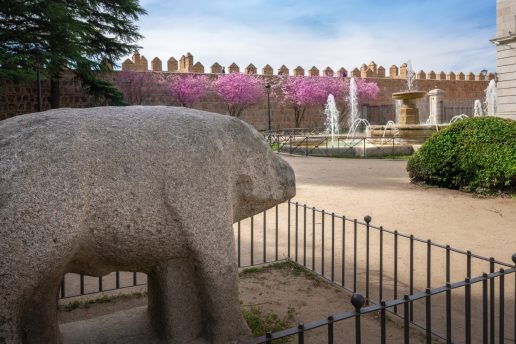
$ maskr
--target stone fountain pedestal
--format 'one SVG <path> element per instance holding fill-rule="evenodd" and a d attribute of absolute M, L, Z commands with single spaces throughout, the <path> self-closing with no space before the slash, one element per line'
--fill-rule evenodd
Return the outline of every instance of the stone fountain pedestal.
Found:
<path fill-rule="evenodd" d="M 412 124 L 420 124 L 419 113 L 416 103 L 417 99 L 424 97 L 426 94 L 426 92 L 412 91 L 406 92 L 400 92 L 391 94 L 394 100 L 402 100 L 402 105 L 400 111 L 399 124 L 403 125 Z"/>
<path fill-rule="evenodd" d="M 416 143 L 421 143 L 437 131 L 447 126 L 442 124 L 436 125 L 420 124 L 419 112 L 417 108 L 416 101 L 426 95 L 426 92 L 416 91 L 408 91 L 406 92 L 400 92 L 391 94 L 394 100 L 402 100 L 402 105 L 400 109 L 399 124 L 389 126 L 383 125 L 373 125 L 369 127 L 370 133 L 372 137 L 398 137 L 409 142 Z"/>

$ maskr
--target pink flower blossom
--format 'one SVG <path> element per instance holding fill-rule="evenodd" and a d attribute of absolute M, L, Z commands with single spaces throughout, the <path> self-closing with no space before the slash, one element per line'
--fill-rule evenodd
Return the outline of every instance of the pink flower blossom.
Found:
<path fill-rule="evenodd" d="M 185 76 L 179 76 L 170 81 L 169 89 L 170 93 L 176 100 L 180 105 L 186 107 L 190 107 L 196 102 L 202 99 L 206 94 L 209 86 L 208 81 L 205 76 L 187 75 Z"/>
<path fill-rule="evenodd" d="M 231 73 L 229 74 L 221 75 L 213 83 L 213 88 L 215 92 L 226 104 L 230 116 L 239 117 L 245 109 L 261 100 L 264 94 L 264 87 L 263 83 L 259 78 L 245 74 L 235 73 Z"/>
<path fill-rule="evenodd" d="M 156 94 L 159 90 L 163 88 L 166 82 L 161 74 L 150 72 L 144 72 L 122 71 L 117 80 L 117 85 L 123 94 L 126 101 L 130 104 L 139 105 L 146 101 L 150 96 Z"/>
<path fill-rule="evenodd" d="M 377 84 L 373 82 L 367 82 L 366 80 L 359 78 L 355 78 L 357 86 L 357 96 L 359 104 L 367 104 L 376 99 L 378 96 L 380 90 Z"/>
<path fill-rule="evenodd" d="M 323 106 L 327 101 L 328 96 L 331 94 L 337 99 L 342 97 L 347 92 L 348 86 L 342 78 L 328 77 L 315 77 L 289 76 L 281 79 L 275 87 L 275 92 L 284 104 L 293 108 L 295 117 L 296 126 L 299 127 L 305 113 L 306 107 L 310 106 L 319 105 Z"/>

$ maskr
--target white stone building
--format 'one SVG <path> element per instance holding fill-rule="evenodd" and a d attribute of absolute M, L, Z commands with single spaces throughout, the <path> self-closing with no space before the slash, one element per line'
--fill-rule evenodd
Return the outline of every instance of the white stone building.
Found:
<path fill-rule="evenodd" d="M 498 101 L 497 116 L 509 118 L 516 120 L 516 0 L 497 0 L 497 26 L 496 37 L 491 40 L 496 46 L 497 52 L 497 62 L 496 66 L 497 78 L 497 89 Z"/>

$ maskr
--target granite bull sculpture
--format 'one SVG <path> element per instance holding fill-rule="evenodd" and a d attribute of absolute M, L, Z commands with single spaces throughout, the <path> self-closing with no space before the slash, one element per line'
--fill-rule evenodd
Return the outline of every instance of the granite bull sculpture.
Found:
<path fill-rule="evenodd" d="M 63 109 L 19 116 L 0 121 L 0 343 L 59 343 L 61 339 L 57 319 L 57 295 L 60 282 L 65 273 L 73 272 L 99 276 L 117 270 L 144 272 L 148 274 L 148 313 L 155 332 L 167 343 L 211 342 L 225 343 L 247 338 L 250 332 L 240 313 L 234 238 L 232 224 L 293 197 L 295 193 L 295 178 L 291 167 L 271 150 L 258 132 L 249 125 L 235 118 L 189 109 L 169 107 L 104 107 L 85 109 Z"/>

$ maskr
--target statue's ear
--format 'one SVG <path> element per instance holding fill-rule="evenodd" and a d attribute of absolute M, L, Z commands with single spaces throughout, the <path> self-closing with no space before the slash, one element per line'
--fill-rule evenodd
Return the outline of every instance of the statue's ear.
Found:
<path fill-rule="evenodd" d="M 236 185 L 236 190 L 239 198 L 245 199 L 249 199 L 252 194 L 252 180 L 250 176 L 245 174 L 241 174 L 237 176 Z"/>

